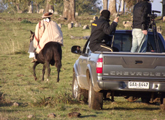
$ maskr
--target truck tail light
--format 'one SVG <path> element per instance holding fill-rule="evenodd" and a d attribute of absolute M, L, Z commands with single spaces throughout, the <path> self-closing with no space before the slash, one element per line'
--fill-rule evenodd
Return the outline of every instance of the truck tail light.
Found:
<path fill-rule="evenodd" d="M 103 67 L 103 58 L 98 58 L 96 68 L 96 73 L 102 73 Z"/>

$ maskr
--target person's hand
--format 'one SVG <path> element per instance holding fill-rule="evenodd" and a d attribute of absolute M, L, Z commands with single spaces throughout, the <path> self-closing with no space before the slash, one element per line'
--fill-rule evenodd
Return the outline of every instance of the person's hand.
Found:
<path fill-rule="evenodd" d="M 114 22 L 118 23 L 119 19 L 119 17 L 116 17 L 114 20 Z"/>
<path fill-rule="evenodd" d="M 143 34 L 146 35 L 148 34 L 148 31 L 146 30 L 142 30 Z"/>

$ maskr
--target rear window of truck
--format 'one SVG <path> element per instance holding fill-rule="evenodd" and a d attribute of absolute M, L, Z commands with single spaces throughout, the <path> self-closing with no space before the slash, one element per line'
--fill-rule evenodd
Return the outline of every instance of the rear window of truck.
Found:
<path fill-rule="evenodd" d="M 126 34 L 116 33 L 114 38 L 114 42 L 113 46 L 117 48 L 119 48 L 117 49 L 121 52 L 130 52 L 132 45 L 132 34 Z M 147 50 L 147 52 L 155 51 L 156 50 L 156 46 L 154 38 L 154 35 L 150 34 L 148 34 Z M 160 52 L 164 52 L 165 51 L 162 43 L 159 37 L 159 44 Z"/>

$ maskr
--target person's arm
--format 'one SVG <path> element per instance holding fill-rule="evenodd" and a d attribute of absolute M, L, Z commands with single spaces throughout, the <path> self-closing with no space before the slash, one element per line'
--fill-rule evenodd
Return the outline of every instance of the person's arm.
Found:
<path fill-rule="evenodd" d="M 118 23 L 119 21 L 119 17 L 116 17 L 114 20 L 114 22 Z"/>
<path fill-rule="evenodd" d="M 143 10 L 141 19 L 142 27 L 141 26 L 142 30 L 147 30 L 150 22 L 150 17 L 149 19 L 148 15 L 151 14 L 151 4 L 150 3 L 145 6 L 142 7 L 144 7 Z"/>
<path fill-rule="evenodd" d="M 110 35 L 114 30 L 115 32 L 115 30 L 117 26 L 118 20 L 120 18 L 116 17 L 118 18 L 115 18 L 111 25 L 108 23 L 108 22 L 103 24 L 103 30 L 105 34 Z"/>
<path fill-rule="evenodd" d="M 148 29 L 147 31 L 150 21 L 150 17 L 149 19 L 148 15 L 151 14 L 151 4 L 147 4 L 147 6 L 144 6 L 144 10 L 142 14 L 142 20 L 141 18 L 142 28 L 141 26 L 143 34 L 147 35 L 148 33 Z"/>

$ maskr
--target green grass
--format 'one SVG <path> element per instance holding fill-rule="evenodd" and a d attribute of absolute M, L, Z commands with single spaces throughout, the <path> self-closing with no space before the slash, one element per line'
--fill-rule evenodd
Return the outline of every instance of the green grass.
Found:
<path fill-rule="evenodd" d="M 72 119 L 68 117 L 68 113 L 73 112 L 81 112 L 81 119 L 86 120 L 100 120 L 102 119 L 109 120 L 165 120 L 165 114 L 159 109 L 159 105 L 150 105 L 141 103 L 140 100 L 132 103 L 127 101 L 122 97 L 115 97 L 115 102 L 110 102 L 104 101 L 103 110 L 93 110 L 89 109 L 87 104 L 79 102 L 72 98 L 72 79 L 73 65 L 76 60 L 79 56 L 71 53 L 70 50 L 73 45 L 80 45 L 83 49 L 83 45 L 87 41 L 85 40 L 70 39 L 70 35 L 77 36 L 86 36 L 90 35 L 91 29 L 85 30 L 81 28 L 74 28 L 70 30 L 67 29 L 67 22 L 58 20 L 58 16 L 54 16 L 52 19 L 58 23 L 63 23 L 62 28 L 64 39 L 64 46 L 62 47 L 63 55 L 62 62 L 62 66 L 60 74 L 60 81 L 58 84 L 56 81 L 57 75 L 57 71 L 55 67 L 51 65 L 51 77 L 49 82 L 45 81 L 41 82 L 42 70 L 42 66 L 41 64 L 37 66 L 36 71 L 38 79 L 37 81 L 34 80 L 32 72 L 32 66 L 31 59 L 28 58 L 29 54 L 27 53 L 29 45 L 30 30 L 34 31 L 36 24 L 41 18 L 41 14 L 8 14 L 0 13 L 0 68 L 0 120 L 27 120 L 28 115 L 33 115 L 33 120 L 49 120 L 48 114 L 52 113 L 56 114 L 56 119 L 61 120 L 65 120 Z M 80 16 L 76 19 L 83 25 L 87 24 L 90 25 L 89 21 L 94 17 L 92 16 Z M 124 16 L 120 18 L 120 22 L 117 29 L 124 29 L 121 22 L 129 17 Z M 17 107 L 12 106 L 15 101 L 20 105 Z M 163 24 L 162 21 L 157 21 L 159 25 L 164 26 L 164 22 Z M 79 118 L 72 118 L 75 120 Z"/>

